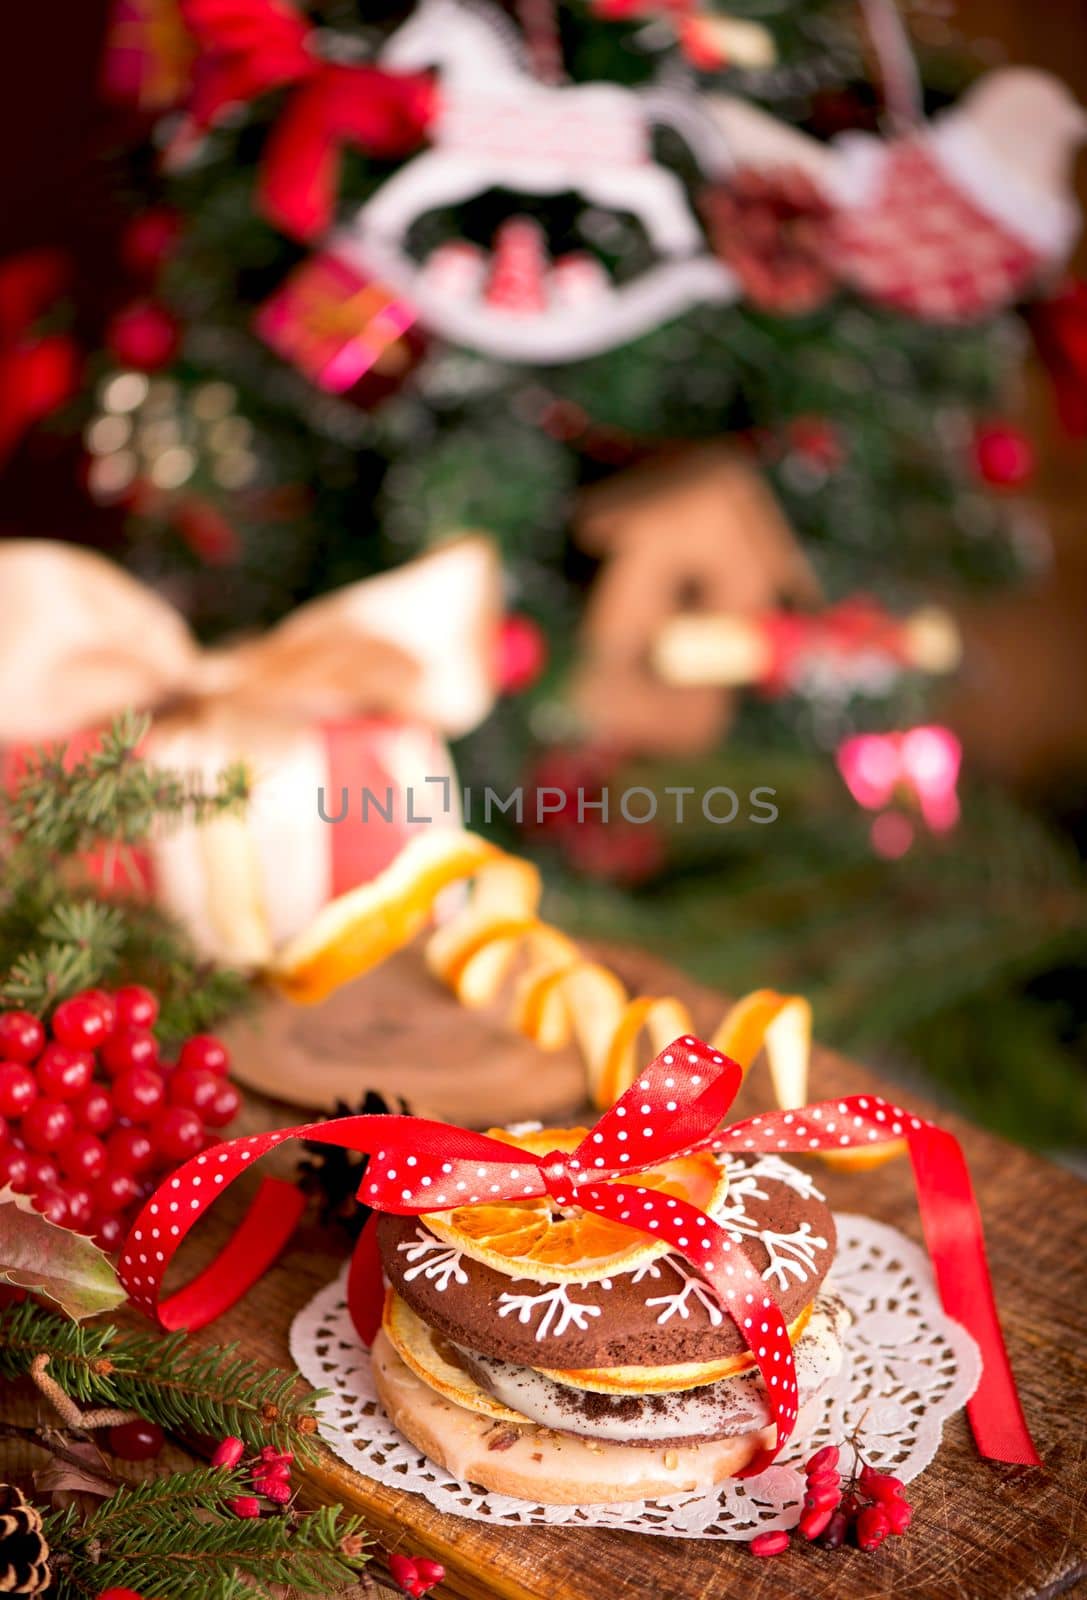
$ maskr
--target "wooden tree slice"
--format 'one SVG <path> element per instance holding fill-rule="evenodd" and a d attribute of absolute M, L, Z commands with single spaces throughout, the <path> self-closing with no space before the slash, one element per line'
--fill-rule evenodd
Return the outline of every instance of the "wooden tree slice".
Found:
<path fill-rule="evenodd" d="M 510 1029 L 504 1005 L 479 1011 L 466 1009 L 427 972 L 418 949 L 403 951 L 316 1006 L 302 1006 L 270 994 L 257 1010 L 219 1030 L 231 1052 L 234 1076 L 245 1086 L 292 1105 L 331 1113 L 339 1099 L 355 1106 L 369 1089 L 404 1098 L 414 1112 L 464 1125 L 480 1127 L 532 1119 L 551 1122 L 571 1117 L 586 1100 L 585 1073 L 575 1049 L 546 1053 Z"/>

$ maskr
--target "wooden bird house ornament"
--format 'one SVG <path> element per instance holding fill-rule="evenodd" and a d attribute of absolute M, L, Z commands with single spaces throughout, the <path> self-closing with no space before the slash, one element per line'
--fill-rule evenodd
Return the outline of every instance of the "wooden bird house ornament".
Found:
<path fill-rule="evenodd" d="M 575 679 L 574 700 L 592 738 L 632 752 L 661 755 L 698 753 L 716 745 L 729 728 L 735 703 L 734 690 L 718 685 L 680 686 L 664 682 L 653 667 L 653 646 L 665 623 L 680 615 L 709 612 L 758 613 L 786 604 L 809 606 L 820 601 L 819 585 L 766 482 L 748 460 L 721 446 L 689 449 L 621 473 L 583 495 L 575 536 L 582 547 L 604 561 L 590 593 L 583 625 L 583 663 Z"/>

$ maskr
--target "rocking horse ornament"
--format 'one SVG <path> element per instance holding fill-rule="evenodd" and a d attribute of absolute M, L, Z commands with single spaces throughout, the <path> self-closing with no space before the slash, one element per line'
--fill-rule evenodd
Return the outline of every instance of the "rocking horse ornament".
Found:
<path fill-rule="evenodd" d="M 720 131 L 688 99 L 661 87 L 633 90 L 606 82 L 557 86 L 537 81 L 520 62 L 520 40 L 507 18 L 474 0 L 424 0 L 389 40 L 380 61 L 391 70 L 438 69 L 440 106 L 429 131 L 431 146 L 402 167 L 378 190 L 334 241 L 336 253 L 393 285 L 416 305 L 423 320 L 436 333 L 499 359 L 547 363 L 580 359 L 630 341 L 698 302 L 733 300 L 740 292 L 731 272 L 710 255 L 679 178 L 653 160 L 650 133 L 655 122 L 676 128 L 710 177 L 730 165 Z M 543 309 L 490 304 L 485 297 L 450 295 L 447 276 L 428 272 L 409 255 L 404 244 L 411 225 L 429 210 L 463 203 L 494 188 L 528 196 L 578 192 L 588 204 L 634 214 L 641 223 L 658 258 L 657 264 L 622 286 L 600 274 L 594 297 L 548 296 Z"/>

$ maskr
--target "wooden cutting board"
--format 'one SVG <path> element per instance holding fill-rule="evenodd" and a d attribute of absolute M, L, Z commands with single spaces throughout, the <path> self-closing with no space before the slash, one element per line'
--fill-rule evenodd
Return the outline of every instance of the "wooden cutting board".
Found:
<path fill-rule="evenodd" d="M 579 1104 L 584 1094 L 584 1073 L 573 1048 L 547 1055 L 545 1072 L 537 1047 L 505 1027 L 506 1004 L 468 1011 L 424 969 L 420 943 L 389 958 L 382 966 L 340 989 L 319 1005 L 302 1006 L 270 994 L 255 1010 L 221 1030 L 231 1052 L 235 1076 L 249 1088 L 293 1106 L 332 1113 L 340 1100 L 355 1107 L 369 1088 L 392 1098 L 402 1096 L 417 1113 L 480 1128 L 538 1118 L 558 1125 Z"/>
<path fill-rule="evenodd" d="M 364 1513 L 388 1547 L 432 1555 L 444 1563 L 449 1575 L 438 1594 L 463 1600 L 873 1600 L 884 1595 L 919 1600 L 1026 1600 L 1073 1592 L 1087 1576 L 1087 1452 L 1084 1447 L 1084 1396 L 1087 1391 L 1087 1186 L 1065 1172 L 913 1100 L 923 1114 L 937 1115 L 961 1137 L 970 1160 L 985 1220 L 996 1293 L 1026 1412 L 1046 1466 L 1040 1472 L 989 1464 L 978 1459 L 964 1416 L 949 1422 L 939 1456 L 910 1489 L 917 1515 L 907 1537 L 887 1542 L 875 1555 L 797 1547 L 773 1561 L 759 1561 L 739 1545 L 560 1527 L 507 1530 L 440 1514 L 418 1495 L 384 1488 L 351 1471 L 327 1451 L 303 1475 L 303 1503 L 341 1502 Z M 239 1339 L 250 1356 L 288 1367 L 288 1330 L 295 1312 L 337 1272 L 343 1255 L 330 1233 L 307 1221 L 281 1260 L 243 1302 L 195 1337 L 203 1344 Z M 865 1211 L 920 1238 L 908 1166 L 903 1160 L 867 1175 L 820 1174 L 835 1207 Z M 690 1003 L 699 1028 L 708 1033 L 723 1011 L 724 1001 L 640 953 L 599 950 L 631 986 L 653 993 L 677 992 Z M 236 1184 L 185 1248 L 186 1271 L 200 1264 L 227 1238 L 244 1204 Z M 814 1097 L 878 1089 L 871 1074 L 821 1050 L 812 1065 Z M 290 1108 L 253 1096 L 245 1117 L 249 1128 L 297 1121 Z M 759 1069 L 742 1093 L 744 1114 L 767 1105 Z M 464 1041 L 442 1053 L 452 1076 L 463 1068 Z M 291 1166 L 296 1152 L 290 1147 L 276 1154 L 281 1166 Z M 547 1073 L 547 1057 L 536 1057 L 534 1072 Z"/>

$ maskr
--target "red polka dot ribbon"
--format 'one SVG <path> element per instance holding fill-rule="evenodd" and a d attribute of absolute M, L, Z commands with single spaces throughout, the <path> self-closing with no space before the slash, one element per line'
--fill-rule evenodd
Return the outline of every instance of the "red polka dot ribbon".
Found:
<path fill-rule="evenodd" d="M 1001 1334 L 984 1249 L 980 1218 L 964 1157 L 954 1136 L 875 1095 L 854 1096 L 720 1126 L 743 1079 L 738 1064 L 689 1035 L 664 1049 L 574 1151 L 538 1155 L 476 1133 L 418 1117 L 354 1116 L 234 1139 L 189 1160 L 146 1202 L 124 1246 L 119 1274 L 133 1301 L 168 1328 L 203 1326 L 237 1300 L 265 1272 L 291 1234 L 305 1203 L 295 1187 L 269 1179 L 225 1250 L 188 1286 L 164 1300 L 161 1287 L 170 1260 L 191 1228 L 224 1188 L 264 1154 L 290 1137 L 307 1138 L 369 1155 L 358 1197 L 376 1213 L 415 1215 L 469 1205 L 550 1195 L 558 1204 L 575 1204 L 630 1228 L 685 1257 L 709 1283 L 744 1339 L 764 1380 L 778 1441 L 747 1469 L 760 1472 L 784 1445 L 795 1424 L 799 1400 L 793 1353 L 780 1306 L 748 1258 L 742 1238 L 684 1200 L 636 1183 L 639 1172 L 694 1152 L 821 1152 L 896 1143 L 909 1148 L 923 1226 L 945 1309 L 971 1332 L 981 1350 L 984 1374 L 968 1409 L 979 1451 L 994 1460 L 1040 1464 L 1024 1419 Z M 356 1249 L 348 1282 L 348 1303 L 357 1331 L 368 1344 L 381 1323 L 382 1285 L 373 1227 L 368 1225 Z"/>

